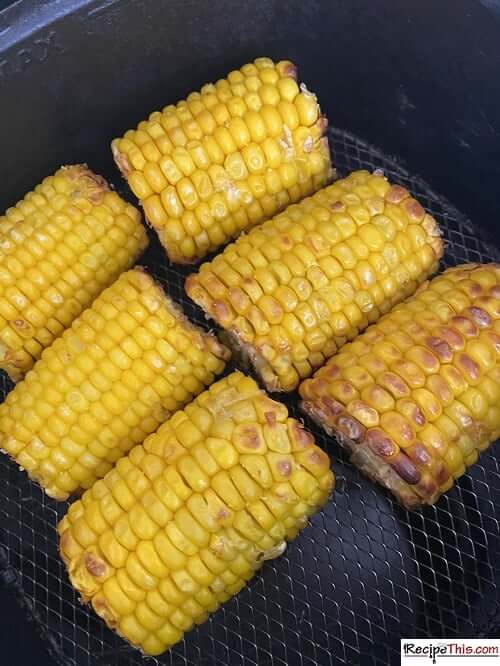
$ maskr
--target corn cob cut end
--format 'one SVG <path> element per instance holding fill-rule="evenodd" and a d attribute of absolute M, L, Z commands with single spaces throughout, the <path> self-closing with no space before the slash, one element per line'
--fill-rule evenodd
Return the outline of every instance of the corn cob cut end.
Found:
<path fill-rule="evenodd" d="M 130 452 L 108 475 L 71 506 L 59 525 L 60 551 L 72 583 L 85 602 L 90 602 L 98 615 L 130 643 L 148 654 L 159 654 L 178 642 L 193 625 L 205 621 L 222 603 L 238 593 L 264 561 L 281 555 L 289 541 L 305 526 L 309 517 L 326 502 L 335 484 L 328 457 L 296 420 L 289 418 L 286 407 L 268 398 L 253 379 L 236 372 L 217 382 Z"/>
<path fill-rule="evenodd" d="M 399 305 L 334 357 L 310 379 L 300 384 L 301 408 L 330 435 L 335 435 L 341 445 L 349 451 L 353 463 L 368 476 L 390 490 L 407 509 L 434 504 L 500 435 L 500 264 L 469 264 L 454 267 L 424 284 L 413 297 Z"/>
<path fill-rule="evenodd" d="M 231 350 L 234 360 L 245 369 L 253 369 L 261 380 L 266 390 L 272 393 L 281 392 L 285 392 L 291 389 L 283 385 L 279 377 L 274 371 L 272 367 L 260 352 L 254 345 L 246 343 L 236 330 L 221 330 L 218 336 L 222 343 Z"/>
<path fill-rule="evenodd" d="M 88 199 L 92 204 L 97 204 L 101 203 L 106 192 L 110 191 L 109 185 L 105 178 L 95 173 L 89 168 L 87 164 L 72 165 L 62 166 L 59 172 L 73 184 L 75 188 L 72 194 L 72 198 L 76 199 L 81 198 Z"/>
<path fill-rule="evenodd" d="M 4 344 L 0 342 L 0 369 L 6 372 L 11 380 L 15 383 L 21 380 L 28 369 L 33 365 L 34 361 L 33 357 L 23 350 L 15 351 Z"/>
<path fill-rule="evenodd" d="M 163 289 L 157 282 L 157 286 L 161 289 L 165 299 L 166 307 L 184 329 L 190 331 L 195 337 L 197 344 L 221 360 L 227 362 L 231 359 L 232 355 L 231 349 L 222 342 L 219 339 L 215 334 L 206 332 L 200 327 L 189 319 L 182 309 Z M 152 279 L 145 268 L 140 266 L 135 268 L 139 270 L 149 279 Z"/>
<path fill-rule="evenodd" d="M 116 138 L 111 141 L 111 149 L 114 161 L 120 172 L 122 176 L 126 179 L 133 170 L 125 153 L 121 152 L 119 148 L 120 144 L 120 139 Z"/>

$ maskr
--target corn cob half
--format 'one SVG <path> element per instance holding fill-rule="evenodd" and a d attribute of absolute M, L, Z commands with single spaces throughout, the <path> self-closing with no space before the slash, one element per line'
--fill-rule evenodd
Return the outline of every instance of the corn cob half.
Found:
<path fill-rule="evenodd" d="M 269 58 L 259 58 L 213 84 L 208 84 L 176 105 L 167 106 L 160 112 L 154 112 L 135 129 L 112 142 L 112 151 L 117 164 L 132 190 L 142 203 L 147 219 L 156 230 L 171 260 L 190 264 L 235 237 L 243 230 L 270 217 L 290 203 L 298 200 L 323 186 L 331 176 L 330 157 L 325 133 L 328 120 L 322 116 L 315 96 L 297 82 L 297 68 L 287 60 L 275 64 Z"/>
<path fill-rule="evenodd" d="M 389 183 L 382 175 L 358 171 L 293 206 L 227 247 L 224 252 L 187 279 L 186 292 L 224 330 L 231 345 L 246 359 L 251 362 L 269 390 L 292 390 L 344 344 L 397 303 L 415 291 L 420 283 L 436 270 L 444 249 L 436 222 L 404 188 Z"/>
<path fill-rule="evenodd" d="M 88 169 L 86 165 L 76 165 L 62 168 L 46 179 L 0 218 L 0 366 L 16 382 L 32 367 L 44 348 L 51 344 L 92 301 L 125 270 L 131 266 L 147 245 L 147 238 L 138 210 L 110 191 L 105 180 Z"/>
<path fill-rule="evenodd" d="M 118 462 L 115 468 L 71 506 L 59 526 L 61 552 L 74 587 L 112 629 L 148 654 L 159 654 L 175 643 L 196 623 L 201 623 L 222 603 L 237 593 L 266 559 L 278 556 L 285 549 L 285 540 L 294 538 L 310 516 L 325 502 L 335 483 L 327 455 L 315 445 L 312 436 L 288 415 L 286 407 L 269 399 L 253 380 L 236 371 L 211 387 Z"/>
<path fill-rule="evenodd" d="M 397 307 L 352 343 L 300 387 L 304 410 L 330 433 L 334 433 L 351 454 L 351 460 L 370 476 L 392 491 L 407 508 L 434 503 L 477 459 L 479 453 L 500 436 L 500 265 L 482 265 L 473 264 L 451 268 L 422 287 L 415 296 Z"/>
<path fill-rule="evenodd" d="M 79 488 L 87 488 L 109 471 L 115 461 L 157 428 L 168 416 L 205 388 L 224 367 L 229 352 L 213 336 L 203 333 L 188 322 L 149 275 L 139 267 L 125 273 L 73 322 L 72 326 L 46 350 L 31 372 L 9 394 L 0 408 L 0 446 L 12 457 L 55 499 L 62 500 Z"/>

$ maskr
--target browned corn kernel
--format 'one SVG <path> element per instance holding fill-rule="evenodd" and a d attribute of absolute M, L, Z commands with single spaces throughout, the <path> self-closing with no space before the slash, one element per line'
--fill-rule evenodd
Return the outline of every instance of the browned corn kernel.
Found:
<path fill-rule="evenodd" d="M 207 390 L 134 449 L 105 478 L 94 485 L 72 506 L 59 525 L 60 551 L 74 587 L 112 629 L 148 654 L 159 654 L 178 641 L 196 623 L 202 622 L 224 601 L 238 592 L 265 560 L 279 556 L 286 547 L 285 539 L 292 538 L 307 523 L 307 518 L 326 502 L 335 482 L 327 455 L 314 444 L 314 438 L 289 416 L 286 408 L 265 395 L 253 380 L 236 371 Z"/>
<path fill-rule="evenodd" d="M 147 237 L 138 210 L 111 191 L 103 178 L 95 174 L 84 164 L 60 168 L 55 174 L 45 179 L 0 218 L 0 246 L 2 253 L 2 264 L 0 270 L 0 366 L 15 381 L 21 379 L 40 357 L 43 349 L 50 345 L 94 299 L 124 271 L 132 265 L 147 245 Z"/>
<path fill-rule="evenodd" d="M 226 248 L 224 252 L 187 279 L 186 290 L 189 296 L 226 331 L 225 335 L 244 357 L 252 363 L 269 390 L 292 390 L 340 347 L 397 302 L 410 295 L 436 269 L 443 250 L 442 242 L 434 222 L 404 188 L 391 185 L 382 175 L 359 171 L 289 208 Z M 380 361 L 403 363 L 403 357 L 397 345 L 405 344 L 400 330 L 392 342 L 380 343 Z M 421 368 L 438 361 L 430 350 L 422 347 L 408 361 L 407 371 L 410 376 L 422 374 Z M 404 264 L 409 258 L 418 269 L 410 274 Z"/>
<path fill-rule="evenodd" d="M 172 413 L 205 388 L 224 367 L 230 352 L 210 335 L 203 333 L 191 324 L 143 269 L 137 268 L 125 273 L 110 287 L 103 292 L 44 353 L 27 377 L 10 393 L 0 408 L 0 446 L 41 485 L 51 497 L 62 500 L 79 488 L 87 488 L 98 478 L 104 476 L 115 461 L 139 443 Z"/>
<path fill-rule="evenodd" d="M 297 68 L 287 61 L 276 63 L 264 58 L 268 65 L 262 69 L 257 66 L 258 59 L 213 85 L 209 84 L 176 105 L 151 114 L 149 119 L 112 142 L 112 151 L 117 165 L 143 206 L 147 219 L 155 229 L 171 261 L 191 264 L 252 226 L 265 220 L 285 207 L 326 184 L 332 173 L 326 133 L 327 121 L 321 114 L 316 96 L 297 84 Z"/>
<path fill-rule="evenodd" d="M 500 264 L 470 264 L 449 269 L 420 288 L 417 294 L 395 308 L 300 386 L 302 408 L 330 433 L 339 435 L 339 442 L 349 450 L 352 461 L 368 475 L 392 491 L 407 508 L 434 503 L 453 483 L 500 434 L 500 337 L 497 333 L 500 321 Z M 356 399 L 356 382 L 367 367 L 372 372 L 360 395 L 371 408 Z"/>

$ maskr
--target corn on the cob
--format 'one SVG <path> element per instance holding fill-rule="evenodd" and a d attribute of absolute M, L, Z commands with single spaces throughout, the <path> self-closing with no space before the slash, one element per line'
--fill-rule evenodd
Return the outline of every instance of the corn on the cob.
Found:
<path fill-rule="evenodd" d="M 184 632 L 207 618 L 222 603 L 237 593 L 265 560 L 280 555 L 285 547 L 285 540 L 294 538 L 310 517 L 327 499 L 334 482 L 327 455 L 315 445 L 312 436 L 288 415 L 286 407 L 269 399 L 253 380 L 236 371 L 211 387 L 118 462 L 115 468 L 71 506 L 59 526 L 61 552 L 73 585 L 110 627 L 148 654 L 159 654 L 181 639 Z"/>
<path fill-rule="evenodd" d="M 156 230 L 171 260 L 190 264 L 238 235 L 241 231 L 270 217 L 290 203 L 298 200 L 323 186 L 331 176 L 328 142 L 324 135 L 328 121 L 322 116 L 315 96 L 297 83 L 297 68 L 287 60 L 274 64 L 269 58 L 260 58 L 213 84 L 208 84 L 179 103 L 165 107 L 162 112 L 154 112 L 135 129 L 111 143 L 115 161 L 144 208 L 146 218 Z"/>
<path fill-rule="evenodd" d="M 443 250 L 437 223 L 403 187 L 389 184 L 382 175 L 359 171 L 317 193 L 255 229 L 226 248 L 224 252 L 187 279 L 186 290 L 189 296 L 226 331 L 225 335 L 244 358 L 252 363 L 269 390 L 292 390 L 344 344 L 397 303 L 415 291 L 418 285 L 436 269 Z"/>
<path fill-rule="evenodd" d="M 453 267 L 422 287 L 415 296 L 397 307 L 352 343 L 300 387 L 303 408 L 328 432 L 337 434 L 340 442 L 350 451 L 352 461 L 371 477 L 390 489 L 407 508 L 434 503 L 492 442 L 500 436 L 500 265 L 472 265 Z"/>
<path fill-rule="evenodd" d="M 203 333 L 188 322 L 149 275 L 139 267 L 124 274 L 110 287 L 48 348 L 23 381 L 18 384 L 0 407 L 0 446 L 24 468 L 33 479 L 37 480 L 51 497 L 61 500 L 79 488 L 86 488 L 109 471 L 115 461 L 157 428 L 169 415 L 205 388 L 223 368 L 229 352 L 213 336 Z"/>
<path fill-rule="evenodd" d="M 44 348 L 51 344 L 94 299 L 101 291 L 115 280 L 119 274 L 131 266 L 147 245 L 147 236 L 138 211 L 109 189 L 105 180 L 91 172 L 84 164 L 60 168 L 54 175 L 47 178 L 14 207 L 7 210 L 0 220 L 0 366 L 16 382 L 32 367 Z"/>

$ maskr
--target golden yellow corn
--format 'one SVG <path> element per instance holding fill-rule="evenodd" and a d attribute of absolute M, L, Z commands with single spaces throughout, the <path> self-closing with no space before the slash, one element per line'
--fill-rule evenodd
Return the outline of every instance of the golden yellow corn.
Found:
<path fill-rule="evenodd" d="M 104 476 L 118 459 L 157 428 L 168 416 L 205 388 L 223 368 L 229 352 L 212 336 L 203 333 L 189 323 L 144 269 L 136 268 L 125 273 L 110 287 L 103 292 L 43 354 L 33 368 L 0 405 L 0 446 L 41 485 L 51 497 L 61 500 L 80 488 L 88 488 L 95 480 Z"/>
<path fill-rule="evenodd" d="M 436 222 L 404 188 L 389 183 L 381 174 L 358 171 L 293 206 L 230 245 L 211 262 L 203 264 L 198 272 L 186 280 L 186 292 L 214 320 L 225 330 L 225 336 L 246 361 L 251 362 L 269 390 L 292 390 L 344 344 L 397 303 L 414 292 L 420 283 L 436 270 L 444 249 Z"/>
<path fill-rule="evenodd" d="M 131 266 L 147 245 L 147 238 L 138 210 L 109 190 L 105 180 L 88 169 L 85 164 L 60 168 L 54 175 L 47 178 L 14 207 L 7 210 L 0 220 L 0 366 L 16 382 L 32 367 L 44 348 L 51 344 L 92 301 L 125 270 Z"/>
<path fill-rule="evenodd" d="M 237 593 L 266 559 L 279 556 L 285 548 L 285 540 L 294 538 L 309 517 L 326 501 L 334 483 L 327 455 L 315 445 L 312 436 L 288 415 L 286 407 L 269 399 L 253 380 L 236 371 L 212 386 L 119 461 L 114 469 L 71 506 L 59 526 L 61 552 L 73 585 L 112 629 L 148 654 L 159 654 L 181 639 L 194 624 L 202 623 L 219 605 Z"/>
<path fill-rule="evenodd" d="M 434 503 L 492 442 L 500 437 L 500 264 L 470 264 L 449 269 L 421 287 L 415 296 L 397 307 L 352 343 L 300 387 L 303 408 L 329 433 L 334 433 L 351 454 L 351 460 L 367 474 L 392 491 L 407 508 Z"/>
<path fill-rule="evenodd" d="M 315 96 L 297 82 L 297 68 L 287 60 L 276 63 L 267 58 L 259 58 L 213 84 L 208 84 L 176 105 L 169 105 L 112 142 L 113 155 L 119 168 L 143 206 L 147 220 L 155 229 L 171 260 L 190 264 L 238 235 L 242 231 L 272 216 L 290 203 L 310 194 L 326 183 L 332 173 L 326 132 L 327 120 L 322 115 Z"/>

